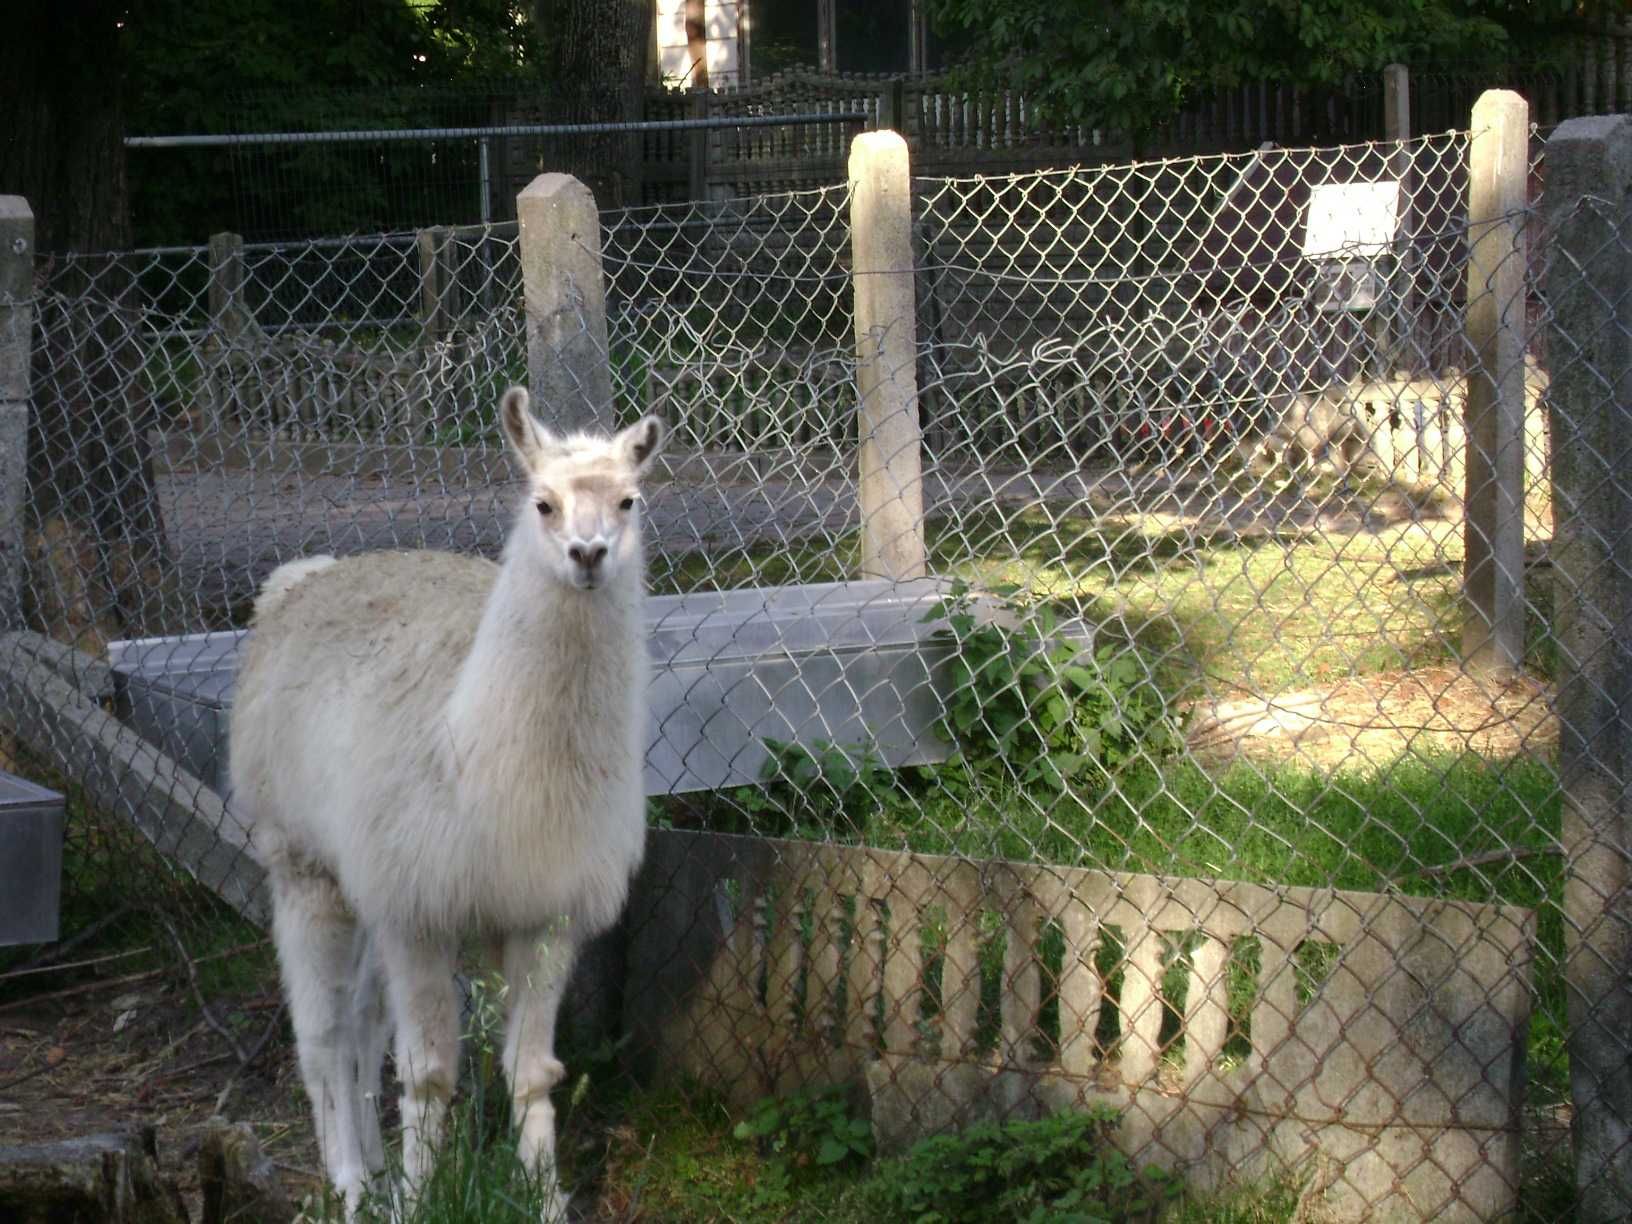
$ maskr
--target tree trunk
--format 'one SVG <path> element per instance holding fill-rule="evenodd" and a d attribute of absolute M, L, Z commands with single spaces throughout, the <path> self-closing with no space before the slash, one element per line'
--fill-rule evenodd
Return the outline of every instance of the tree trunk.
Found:
<path fill-rule="evenodd" d="M 159 629 L 165 578 L 163 536 L 148 439 L 153 413 L 139 376 L 144 361 L 135 283 L 128 262 L 115 258 L 65 258 L 66 253 L 120 250 L 130 244 L 124 163 L 119 24 L 128 6 L 118 0 L 24 0 L 8 13 L 6 36 L 0 40 L 0 114 L 7 115 L 9 132 L 0 145 L 0 192 L 25 196 L 35 212 L 39 253 L 29 473 L 27 606 L 34 626 L 96 654 L 108 638 Z"/>
<path fill-rule="evenodd" d="M 536 0 L 535 14 L 540 35 L 548 47 L 549 114 L 555 122 L 621 122 L 639 118 L 646 78 L 655 4 L 647 0 Z M 631 158 L 628 137 L 599 134 L 562 142 L 559 168 L 575 175 L 591 187 L 601 208 L 639 204 L 638 158 Z"/>

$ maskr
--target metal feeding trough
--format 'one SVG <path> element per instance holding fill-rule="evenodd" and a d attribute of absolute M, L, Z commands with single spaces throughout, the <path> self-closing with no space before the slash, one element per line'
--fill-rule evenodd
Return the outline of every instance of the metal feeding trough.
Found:
<path fill-rule="evenodd" d="M 766 740 L 864 747 L 889 766 L 942 760 L 949 748 L 933 731 L 942 709 L 938 673 L 948 647 L 931 636 L 945 623 L 932 617 L 948 588 L 941 579 L 902 581 L 867 580 L 649 597 L 647 603 L 653 671 L 646 777 L 647 793 L 655 795 L 715 789 L 755 782 L 767 757 Z M 109 646 L 118 715 L 151 742 L 225 795 L 227 727 L 237 660 L 245 631 L 113 642 Z M 1070 635 L 1087 642 L 1085 629 Z"/>
<path fill-rule="evenodd" d="M 0 772 L 0 945 L 53 942 L 58 938 L 61 866 L 64 825 L 64 796 L 5 772 Z"/>

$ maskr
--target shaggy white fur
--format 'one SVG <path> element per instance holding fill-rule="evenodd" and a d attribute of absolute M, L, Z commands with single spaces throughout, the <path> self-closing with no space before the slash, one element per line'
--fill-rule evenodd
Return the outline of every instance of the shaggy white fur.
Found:
<path fill-rule="evenodd" d="M 554 1181 L 554 1115 L 548 1094 L 564 1073 L 552 1050 L 557 1009 L 578 945 L 614 923 L 643 852 L 647 680 L 638 483 L 663 441 L 663 424 L 650 416 L 613 438 L 553 435 L 530 416 L 526 392 L 514 387 L 500 401 L 501 424 L 528 482 L 500 567 L 478 558 L 426 551 L 312 558 L 280 567 L 264 585 L 239 677 L 229 736 L 233 802 L 252 823 L 256 852 L 270 872 L 277 949 L 327 1173 L 353 1211 L 384 1162 L 376 1106 L 385 1041 L 394 1022 L 402 1098 L 404 1187 L 410 1200 L 429 1170 L 457 1074 L 456 946 L 468 934 L 501 945 L 508 1006 L 505 1058 L 524 1161 Z"/>

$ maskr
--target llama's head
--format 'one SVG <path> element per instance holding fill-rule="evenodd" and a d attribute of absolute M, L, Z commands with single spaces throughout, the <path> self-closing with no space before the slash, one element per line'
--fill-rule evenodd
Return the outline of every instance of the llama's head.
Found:
<path fill-rule="evenodd" d="M 531 416 L 527 391 L 513 386 L 501 399 L 500 418 L 504 434 L 528 477 L 528 497 L 511 544 L 531 547 L 549 575 L 562 584 L 587 591 L 606 586 L 641 565 L 640 518 L 640 481 L 662 445 L 665 431 L 662 421 L 650 415 L 610 438 L 590 434 L 556 435 Z"/>

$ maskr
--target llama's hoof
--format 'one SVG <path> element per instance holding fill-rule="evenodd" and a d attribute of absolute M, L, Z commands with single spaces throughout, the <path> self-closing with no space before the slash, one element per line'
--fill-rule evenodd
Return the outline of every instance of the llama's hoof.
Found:
<path fill-rule="evenodd" d="M 564 1224 L 572 1218 L 569 1211 L 570 1196 L 557 1182 L 552 1184 L 546 1189 L 540 1217 L 541 1224 Z"/>

